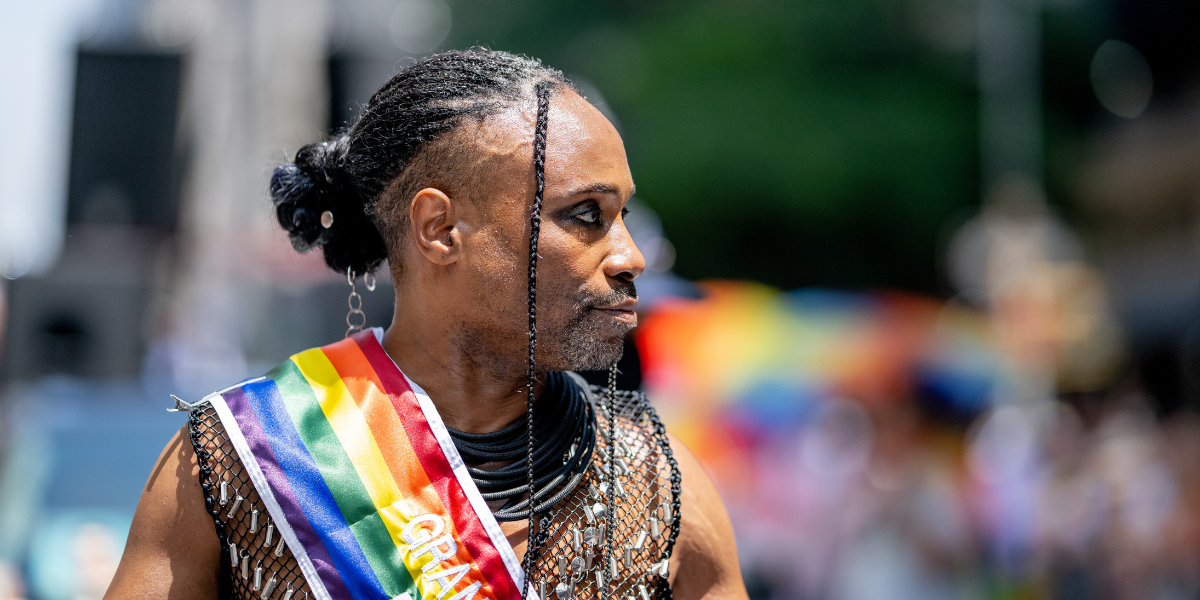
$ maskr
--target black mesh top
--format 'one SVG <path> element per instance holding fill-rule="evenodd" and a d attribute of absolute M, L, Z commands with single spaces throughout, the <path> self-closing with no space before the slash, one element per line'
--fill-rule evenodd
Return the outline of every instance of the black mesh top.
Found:
<path fill-rule="evenodd" d="M 613 557 L 603 558 L 603 515 L 596 515 L 596 507 L 606 504 L 601 493 L 609 487 L 598 460 L 579 484 L 541 517 L 543 536 L 534 571 L 534 584 L 543 600 L 601 599 L 597 581 L 601 567 L 613 572 L 610 597 L 619 600 L 670 600 L 671 593 L 666 576 L 666 565 L 679 530 L 680 473 L 673 458 L 663 426 L 643 393 L 619 392 L 614 401 L 619 444 L 607 443 L 608 417 L 598 401 L 605 392 L 594 386 L 588 395 L 597 416 L 597 444 L 601 454 L 612 452 L 622 459 L 616 463 Z M 244 469 L 213 406 L 201 402 L 189 415 L 189 434 L 199 463 L 199 477 L 222 549 L 219 597 L 223 599 L 256 600 L 306 600 L 310 592 L 292 552 L 283 542 Z M 454 600 L 454 594 L 447 594 L 444 600 Z"/>

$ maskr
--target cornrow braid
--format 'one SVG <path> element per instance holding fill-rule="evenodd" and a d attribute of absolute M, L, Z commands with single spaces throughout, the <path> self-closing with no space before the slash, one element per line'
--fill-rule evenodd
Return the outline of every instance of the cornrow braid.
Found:
<path fill-rule="evenodd" d="M 409 200 L 423 187 L 439 187 L 469 180 L 471 176 L 438 142 L 458 129 L 468 118 L 480 119 L 527 103 L 535 86 L 576 89 L 562 73 L 530 58 L 480 47 L 431 55 L 400 71 L 373 95 L 349 129 L 327 141 L 303 146 L 291 161 L 276 167 L 269 187 L 279 225 L 287 231 L 295 249 L 301 252 L 320 247 L 327 265 L 341 275 L 349 269 L 360 276 L 374 271 L 405 237 Z M 324 211 L 332 214 L 332 223 L 327 227 L 321 222 Z"/>
<path fill-rule="evenodd" d="M 545 184 L 545 160 L 550 92 L 550 85 L 540 81 L 536 88 L 537 104 L 537 116 L 534 139 L 533 156 L 535 183 L 535 192 L 530 218 L 528 289 L 528 354 L 527 359 L 528 371 L 526 413 L 527 425 L 527 492 L 529 500 L 528 515 L 528 543 L 523 566 L 527 585 L 534 585 L 531 579 L 538 551 L 535 528 L 534 477 L 534 411 L 536 372 L 535 356 L 537 331 L 536 292 L 538 253 L 538 244 L 540 235 L 541 213 Z"/>

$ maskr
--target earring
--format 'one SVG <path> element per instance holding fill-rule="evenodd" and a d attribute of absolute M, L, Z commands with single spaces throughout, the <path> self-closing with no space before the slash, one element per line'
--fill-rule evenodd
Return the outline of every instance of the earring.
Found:
<path fill-rule="evenodd" d="M 328 210 L 325 211 L 320 214 L 320 222 L 323 228 L 327 229 L 331 228 L 334 222 L 334 217 L 332 212 Z"/>
<path fill-rule="evenodd" d="M 349 313 L 347 313 L 346 320 L 348 327 L 344 337 L 348 337 L 354 333 L 362 331 L 366 323 L 366 319 L 365 314 L 362 310 L 362 298 L 357 291 L 355 281 L 355 274 L 349 266 L 347 269 L 347 280 L 351 290 L 348 300 Z M 374 287 L 374 278 L 372 277 L 370 287 Z"/>

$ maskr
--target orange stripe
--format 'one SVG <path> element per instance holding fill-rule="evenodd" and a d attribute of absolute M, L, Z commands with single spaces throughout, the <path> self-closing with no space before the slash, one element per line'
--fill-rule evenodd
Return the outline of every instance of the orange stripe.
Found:
<path fill-rule="evenodd" d="M 453 519 L 429 479 L 412 447 L 402 424 L 376 373 L 357 344 L 351 338 L 321 348 L 341 377 L 345 386 L 360 407 L 395 482 L 402 495 L 434 510 L 447 521 L 457 545 L 458 564 L 471 564 L 471 571 L 455 587 L 455 591 L 460 591 L 476 580 L 484 584 L 478 592 L 490 599 L 495 600 L 494 590 L 477 565 L 463 541 Z"/>

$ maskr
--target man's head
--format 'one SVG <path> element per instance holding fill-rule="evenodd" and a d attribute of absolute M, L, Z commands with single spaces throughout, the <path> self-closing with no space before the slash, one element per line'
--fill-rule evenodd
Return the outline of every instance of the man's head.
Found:
<path fill-rule="evenodd" d="M 350 131 L 328 143 L 305 146 L 294 161 L 278 168 L 271 182 L 278 218 L 300 251 L 320 244 L 331 269 L 364 274 L 388 258 L 397 291 L 397 311 L 420 306 L 423 317 L 451 324 L 456 345 L 483 362 L 495 358 L 511 364 L 527 344 L 530 218 L 536 195 L 537 155 L 544 157 L 544 187 L 539 224 L 537 283 L 538 364 L 549 369 L 603 368 L 619 358 L 624 335 L 635 321 L 633 279 L 643 270 L 644 262 L 624 227 L 621 211 L 634 190 L 621 140 L 613 126 L 558 73 L 530 59 L 484 49 L 435 55 L 404 70 L 377 92 Z M 550 96 L 541 130 L 538 126 L 538 89 Z M 328 209 L 335 219 L 332 228 L 322 228 L 319 215 Z M 480 364 L 483 368 L 508 370 L 504 364 Z"/>

